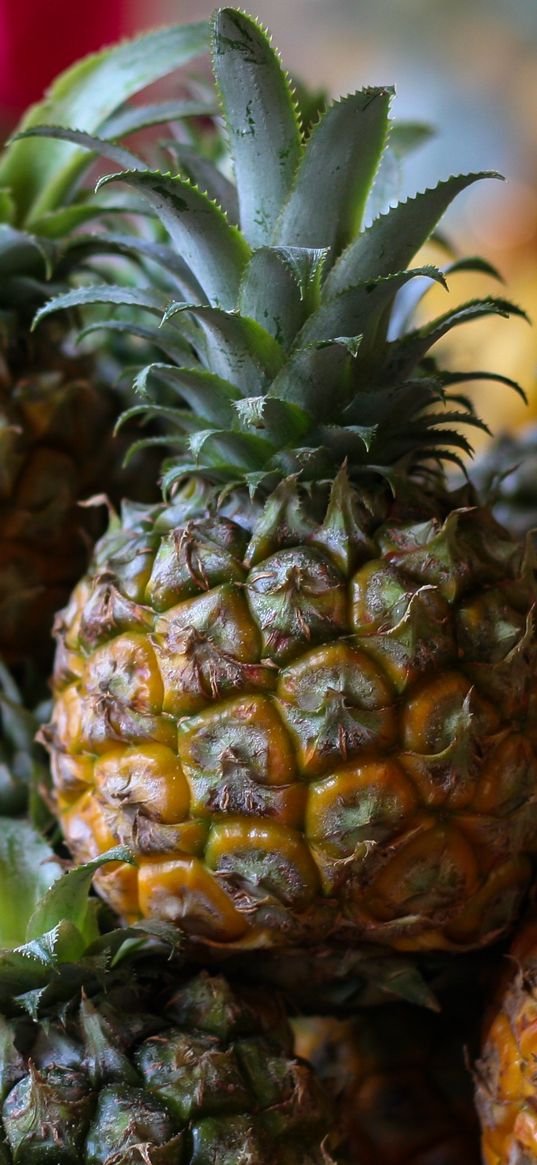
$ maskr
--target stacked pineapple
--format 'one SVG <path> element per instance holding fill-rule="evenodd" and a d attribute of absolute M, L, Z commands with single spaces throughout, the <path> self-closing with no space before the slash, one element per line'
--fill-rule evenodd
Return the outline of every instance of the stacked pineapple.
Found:
<path fill-rule="evenodd" d="M 450 493 L 444 470 L 470 449 L 462 429 L 481 425 L 460 385 L 472 376 L 445 369 L 430 350 L 454 325 L 518 310 L 501 298 L 472 301 L 421 327 L 406 314 L 402 293 L 413 280 L 445 283 L 445 272 L 411 263 L 454 197 L 485 173 L 454 177 L 366 221 L 390 131 L 391 89 L 369 88 L 328 105 L 305 130 L 277 56 L 256 20 L 226 7 L 212 18 L 212 56 L 234 180 L 209 158 L 176 148 L 179 174 L 150 170 L 137 157 L 74 128 L 27 125 L 24 147 L 103 149 L 122 170 L 100 181 L 121 183 L 156 217 L 168 239 L 149 250 L 148 285 L 94 284 L 63 289 L 44 304 L 43 280 L 32 286 L 36 344 L 50 345 L 56 323 L 98 304 L 123 315 L 99 321 L 103 330 L 130 330 L 162 354 L 135 374 L 142 402 L 125 415 L 154 417 L 167 426 L 162 503 L 122 504 L 55 625 L 54 710 L 40 737 L 50 750 L 53 790 L 45 792 L 76 866 L 63 874 L 55 855 L 24 819 L 0 821 L 0 945 L 1 1165 L 354 1165 L 440 1165 L 477 1160 L 476 1133 L 460 1034 L 453 1062 L 442 1050 L 436 1083 L 424 1081 L 423 1061 L 441 1037 L 441 1022 L 398 1006 L 347 1020 L 357 1002 L 397 995 L 434 1005 L 437 978 L 474 975 L 465 953 L 506 936 L 532 884 L 537 848 L 536 583 L 532 550 L 500 526 L 469 485 Z M 324 1083 L 293 1048 L 287 1020 L 267 981 L 287 985 L 299 960 L 322 969 L 323 998 L 346 1022 L 301 1030 L 298 1051 L 313 1056 Z M 100 243 L 137 258 L 141 245 L 127 212 L 122 233 Z M 76 201 L 52 213 L 59 234 L 85 219 Z M 121 928 L 88 897 L 90 879 L 120 917 Z M 495 1133 L 490 1165 L 527 1161 L 500 1147 Z M 12 909 L 17 888 L 29 910 Z M 422 1136 L 410 1134 L 425 1107 Z"/>
<path fill-rule="evenodd" d="M 234 163 L 237 224 L 188 179 L 135 170 L 112 175 L 148 200 L 189 266 L 198 297 L 164 303 L 157 289 L 144 286 L 130 301 L 163 321 L 152 332 L 164 358 L 142 369 L 136 381 L 156 413 L 161 381 L 191 407 L 166 408 L 178 454 L 164 465 L 164 503 L 151 509 L 125 509 L 96 549 L 93 565 L 58 619 L 54 715 L 44 737 L 50 747 L 58 813 L 68 845 L 78 860 L 88 860 L 119 841 L 133 849 L 138 863 L 99 875 L 99 890 L 124 918 L 153 917 L 176 923 L 198 943 L 230 948 L 375 940 L 403 950 L 462 949 L 488 943 L 507 929 L 531 880 L 536 841 L 534 576 L 528 554 L 468 493 L 448 494 L 439 464 L 468 447 L 456 424 L 479 425 L 455 378 L 428 354 L 436 339 L 465 318 L 511 310 L 503 300 L 475 302 L 428 324 L 392 334 L 400 290 L 414 278 L 443 280 L 436 269 L 406 267 L 452 198 L 477 176 L 454 178 L 390 210 L 361 231 L 362 216 L 388 133 L 389 89 L 366 90 L 331 104 L 304 141 L 287 81 L 265 36 L 249 18 L 223 9 L 213 23 L 213 59 Z M 125 303 L 124 289 L 107 285 L 59 296 L 37 313 L 39 321 L 70 305 Z"/>

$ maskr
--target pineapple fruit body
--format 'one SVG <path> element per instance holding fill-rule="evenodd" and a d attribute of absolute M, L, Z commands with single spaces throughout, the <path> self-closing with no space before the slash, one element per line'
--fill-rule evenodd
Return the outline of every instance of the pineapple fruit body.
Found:
<path fill-rule="evenodd" d="M 292 1034 L 279 1003 L 232 987 L 222 978 L 202 973 L 165 988 L 166 973 L 156 965 L 152 976 L 137 985 L 127 971 L 124 980 L 95 998 L 79 997 L 37 1023 L 21 1018 L 0 1018 L 0 1124 L 3 1135 L 0 1148 L 1 1165 L 135 1165 L 148 1161 L 157 1165 L 335 1165 L 328 1149 L 330 1106 L 311 1068 L 293 1054 Z"/>
<path fill-rule="evenodd" d="M 510 957 L 486 1019 L 481 1058 L 476 1067 L 476 1100 L 482 1128 L 482 1158 L 485 1165 L 531 1165 L 537 1158 L 537 1087 L 535 1078 L 537 1014 L 536 1006 L 537 974 L 537 926 L 534 920 L 523 926 L 510 951 Z"/>
<path fill-rule="evenodd" d="M 388 504 L 381 520 L 371 518 L 341 473 L 322 522 L 295 530 L 281 516 L 285 497 L 288 515 L 297 486 L 285 482 L 248 529 L 248 506 L 181 519 L 181 506 L 126 510 L 98 546 L 91 573 L 79 585 L 58 622 L 54 717 L 46 736 L 51 752 L 58 812 L 68 844 L 77 860 L 87 860 L 120 841 L 131 848 L 139 864 L 98 873 L 98 889 L 124 918 L 153 917 L 176 923 L 193 936 L 217 944 L 252 946 L 367 938 L 408 950 L 480 946 L 506 929 L 530 880 L 536 844 L 535 645 L 528 612 L 534 599 L 534 580 L 522 548 L 477 506 L 442 512 L 438 498 L 408 510 Z"/>

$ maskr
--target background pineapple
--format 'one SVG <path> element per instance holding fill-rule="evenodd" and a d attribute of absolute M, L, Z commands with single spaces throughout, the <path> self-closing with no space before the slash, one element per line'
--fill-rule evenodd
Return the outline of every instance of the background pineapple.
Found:
<path fill-rule="evenodd" d="M 89 303 L 133 304 L 164 324 L 145 328 L 164 355 L 137 375 L 137 387 L 149 399 L 162 383 L 190 408 L 150 405 L 149 412 L 168 417 L 178 455 L 164 467 L 165 503 L 148 510 L 127 506 L 98 546 L 92 566 L 58 620 L 54 716 L 45 737 L 51 750 L 58 811 L 68 844 L 77 859 L 90 859 L 120 840 L 135 852 L 138 864 L 98 872 L 98 889 L 127 920 L 144 916 L 175 922 L 197 941 L 225 948 L 374 940 L 402 949 L 460 949 L 488 943 L 509 926 L 532 876 L 536 821 L 534 575 L 523 549 L 463 492 L 448 495 L 440 465 L 469 446 L 458 425 L 480 425 L 459 386 L 472 374 L 446 372 L 429 350 L 453 325 L 512 308 L 504 299 L 475 300 L 419 328 L 406 319 L 397 293 L 414 279 L 443 281 L 439 270 L 407 267 L 453 197 L 480 175 L 452 178 L 360 227 L 389 130 L 390 89 L 368 89 L 333 103 L 304 141 L 285 77 L 263 31 L 245 14 L 222 8 L 213 21 L 213 59 L 234 163 L 235 187 L 207 168 L 207 196 L 186 178 L 141 170 L 118 175 L 157 212 L 190 275 L 177 278 L 177 299 L 170 304 L 158 285 L 132 292 L 109 285 L 63 295 L 38 313 Z M 218 182 L 225 213 L 211 198 Z"/>
<path fill-rule="evenodd" d="M 12 665 L 31 659 L 44 665 L 50 656 L 51 619 L 87 562 L 88 544 L 103 528 L 102 516 L 79 507 L 80 499 L 119 487 L 118 452 L 112 448 L 111 434 L 121 401 L 106 381 L 104 363 L 77 354 L 69 343 L 69 319 L 56 317 L 31 334 L 32 315 L 57 290 L 78 280 L 99 248 L 99 235 L 67 237 L 73 228 L 96 222 L 105 211 L 105 204 L 79 185 L 93 155 L 69 141 L 46 141 L 32 138 L 9 143 L 0 163 L 0 654 Z M 28 133 L 37 122 L 50 121 L 53 125 L 74 123 L 86 147 L 94 145 L 92 132 L 111 139 L 164 116 L 161 105 L 124 107 L 128 98 L 203 50 L 206 38 L 205 24 L 152 33 L 85 59 L 59 77 L 41 104 L 30 110 L 19 127 Z M 169 102 L 164 107 L 167 115 L 196 106 Z M 139 496 L 147 501 L 152 492 L 130 479 Z"/>
<path fill-rule="evenodd" d="M 338 1102 L 340 1133 L 348 1160 L 363 1165 L 479 1165 L 479 1129 L 474 1106 L 472 1077 L 464 1056 L 476 1025 L 469 1007 L 461 1017 L 451 999 L 451 1006 L 441 1014 L 398 1004 L 366 1010 L 352 1019 L 302 1018 L 294 1021 L 297 1052 L 312 1063 Z"/>
<path fill-rule="evenodd" d="M 476 1066 L 476 1100 L 482 1128 L 482 1152 L 484 1165 L 529 1165 L 537 1159 L 537 1089 L 535 1075 L 537 1048 L 536 1032 L 537 942 L 537 923 L 530 921 L 523 926 L 512 947 L 487 1017 L 484 1033 L 482 1055 Z"/>

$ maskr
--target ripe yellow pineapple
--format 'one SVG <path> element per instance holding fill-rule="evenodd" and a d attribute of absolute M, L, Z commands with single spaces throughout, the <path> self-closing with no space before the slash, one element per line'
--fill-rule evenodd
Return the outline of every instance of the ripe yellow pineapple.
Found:
<path fill-rule="evenodd" d="M 223 8 L 213 18 L 213 61 L 234 164 L 235 188 L 222 178 L 219 188 L 225 211 L 186 178 L 141 170 L 115 174 L 155 209 L 189 272 L 171 305 L 157 285 L 131 292 L 108 285 L 61 296 L 39 314 L 83 303 L 133 304 L 163 324 L 146 328 L 164 356 L 136 376 L 149 411 L 168 418 L 177 454 L 164 469 L 165 502 L 153 508 L 124 507 L 97 548 L 92 566 L 56 622 L 55 713 L 45 736 L 51 750 L 58 815 L 73 855 L 85 861 L 119 841 L 132 847 L 138 866 L 107 866 L 95 878 L 100 892 L 125 918 L 152 917 L 174 922 L 197 941 L 225 948 L 372 940 L 403 950 L 477 948 L 508 928 L 531 878 L 537 842 L 536 690 L 535 583 L 530 557 L 467 492 L 448 494 L 441 466 L 469 446 L 457 426 L 480 424 L 459 387 L 465 376 L 442 370 L 429 350 L 451 327 L 488 314 L 510 314 L 505 300 L 473 301 L 422 327 L 400 325 L 398 292 L 415 277 L 443 281 L 441 271 L 407 267 L 454 196 L 481 175 L 455 177 L 387 211 L 362 230 L 364 211 L 389 131 L 390 89 L 366 89 L 331 104 L 307 137 L 302 135 L 285 75 L 264 33 L 251 17 Z M 158 406 L 160 384 L 190 408 Z M 220 181 L 208 170 L 210 195 Z"/>

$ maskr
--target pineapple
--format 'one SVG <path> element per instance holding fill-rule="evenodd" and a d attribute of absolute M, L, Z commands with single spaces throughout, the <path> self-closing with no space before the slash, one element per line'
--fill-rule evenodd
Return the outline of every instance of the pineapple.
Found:
<path fill-rule="evenodd" d="M 88 897 L 88 871 L 72 870 L 63 875 L 49 847 L 26 822 L 0 822 L 0 942 L 5 944 L 0 956 L 0 1160 L 3 1165 L 149 1165 L 335 1165 L 329 1151 L 331 1107 L 312 1069 L 294 1054 L 292 1033 L 279 999 L 206 972 L 194 973 L 143 931 L 99 933 L 95 917 L 96 900 Z M 13 950 L 25 927 L 31 941 Z"/>
<path fill-rule="evenodd" d="M 537 1092 L 535 1076 L 535 1065 L 537 1054 L 536 1025 L 537 945 L 537 922 L 531 920 L 523 926 L 510 951 L 510 956 L 486 1022 L 481 1059 L 476 1067 L 476 1100 L 482 1128 L 482 1157 L 484 1165 L 530 1165 L 537 1159 Z"/>
<path fill-rule="evenodd" d="M 50 633 L 54 612 L 65 600 L 87 561 L 88 541 L 103 530 L 101 518 L 78 506 L 80 500 L 112 486 L 117 473 L 110 435 L 121 404 L 110 389 L 104 392 L 92 359 L 78 355 L 68 345 L 68 326 L 58 317 L 32 335 L 32 317 L 53 291 L 72 282 L 84 271 L 92 251 L 99 251 L 98 237 L 66 239 L 70 230 L 96 219 L 105 209 L 77 185 L 89 154 L 69 141 L 47 141 L 30 138 L 9 143 L 0 162 L 0 653 L 9 664 L 19 665 L 30 657 L 44 666 L 50 654 Z M 57 124 L 75 117 L 83 145 L 96 146 L 91 131 L 114 137 L 121 129 L 120 115 L 128 131 L 158 115 L 153 107 L 121 108 L 130 96 L 204 49 L 205 25 L 150 34 L 87 58 L 59 77 L 41 104 L 29 111 L 20 127 L 25 134 L 45 119 Z"/>
<path fill-rule="evenodd" d="M 464 1045 L 468 1037 L 468 1029 L 453 1012 L 443 1015 L 398 1004 L 367 1010 L 353 1019 L 311 1018 L 294 1020 L 297 1052 L 310 1061 L 330 1091 L 337 1096 L 342 1139 L 348 1160 L 363 1165 L 479 1165 L 479 1141 L 477 1119 L 473 1103 L 472 1077 L 465 1063 Z"/>
<path fill-rule="evenodd" d="M 150 414 L 167 417 L 176 454 L 163 467 L 164 501 L 151 509 L 126 504 L 96 548 L 92 565 L 56 622 L 55 708 L 43 737 L 51 752 L 57 811 L 69 848 L 77 860 L 88 861 L 119 842 L 129 847 L 137 863 L 99 870 L 95 886 L 124 919 L 151 918 L 178 925 L 195 945 L 222 952 L 263 947 L 384 944 L 401 951 L 459 950 L 486 945 L 509 927 L 532 877 L 537 841 L 536 685 L 535 584 L 530 554 L 464 491 L 448 493 L 442 468 L 469 447 L 458 424 L 480 425 L 459 385 L 472 374 L 447 372 L 428 352 L 451 327 L 486 314 L 510 314 L 504 299 L 474 300 L 419 328 L 409 324 L 398 293 L 414 279 L 444 281 L 437 269 L 407 266 L 455 195 L 482 175 L 454 177 L 361 225 L 389 130 L 390 89 L 371 88 L 334 102 L 303 137 L 285 75 L 263 30 L 246 14 L 224 7 L 213 18 L 213 62 L 234 165 L 235 189 L 223 185 L 224 212 L 204 190 L 183 177 L 147 171 L 121 172 L 105 180 L 126 182 L 159 216 L 191 276 L 171 305 L 156 285 L 137 289 L 127 301 L 123 287 L 98 285 L 55 298 L 37 317 L 80 304 L 133 305 L 147 313 L 147 331 L 164 355 L 135 378 Z M 161 384 L 190 408 L 159 405 Z"/>

